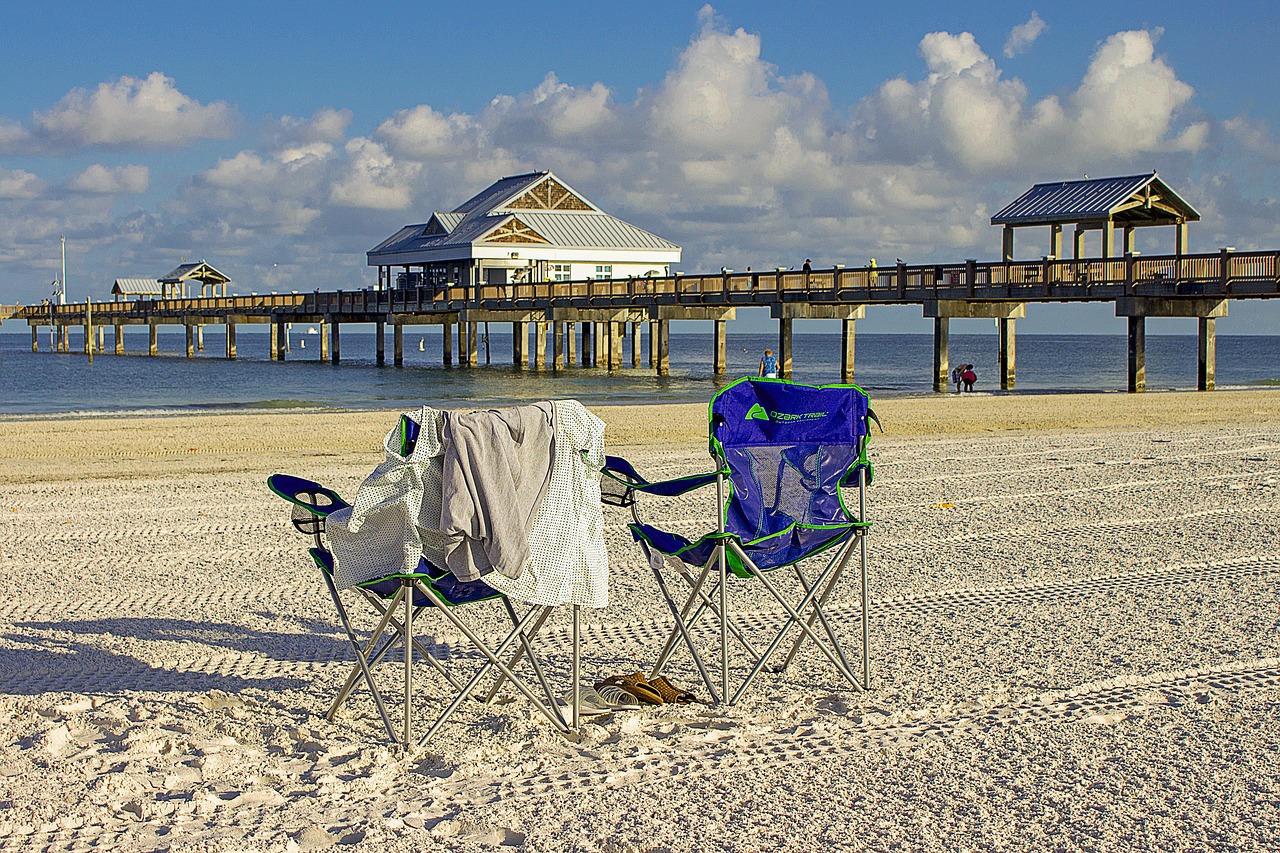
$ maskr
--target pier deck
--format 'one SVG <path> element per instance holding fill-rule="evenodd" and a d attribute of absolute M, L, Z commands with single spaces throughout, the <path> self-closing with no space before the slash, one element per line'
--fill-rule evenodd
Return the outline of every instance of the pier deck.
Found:
<path fill-rule="evenodd" d="M 1226 315 L 1227 301 L 1280 297 L 1280 252 L 1221 251 L 1207 254 L 1086 259 L 963 263 L 827 269 L 810 271 L 784 270 L 500 285 L 462 284 L 394 290 L 365 290 L 177 299 L 159 299 L 0 308 L 0 318 L 24 319 L 32 329 L 32 350 L 38 350 L 38 328 L 48 326 L 58 329 L 57 351 L 69 351 L 67 328 L 83 326 L 88 353 L 94 325 L 100 328 L 96 351 L 102 351 L 101 326 L 115 326 L 116 353 L 122 352 L 122 328 L 129 325 L 150 326 L 150 353 L 156 354 L 156 327 L 179 324 L 187 328 L 187 353 L 192 356 L 203 325 L 227 327 L 227 357 L 235 358 L 235 326 L 242 324 L 272 324 L 272 358 L 285 358 L 284 329 L 286 323 L 324 324 L 320 358 L 340 360 L 339 327 L 347 323 L 376 323 L 379 361 L 383 360 L 383 329 L 390 324 L 395 332 L 394 360 L 401 364 L 403 325 L 441 324 L 446 329 L 444 363 L 453 363 L 452 328 L 458 331 L 458 361 L 474 365 L 478 322 L 512 322 L 517 333 L 516 360 L 547 365 L 547 327 L 554 328 L 554 368 L 565 366 L 563 337 L 568 324 L 583 323 L 582 364 L 595 364 L 599 342 L 608 367 L 620 366 L 625 325 L 632 325 L 634 365 L 639 362 L 639 323 L 650 322 L 650 366 L 665 374 L 667 326 L 671 320 L 713 320 L 716 373 L 724 370 L 725 324 L 739 307 L 767 307 L 779 324 L 779 359 L 784 375 L 790 373 L 791 323 L 798 319 L 839 319 L 844 323 L 844 379 L 853 381 L 853 324 L 874 306 L 916 304 L 935 322 L 934 387 L 946 388 L 948 320 L 961 317 L 995 318 L 999 327 L 1001 388 L 1014 387 L 1014 322 L 1031 302 L 1112 302 L 1129 323 L 1129 390 L 1145 388 L 1144 319 L 1149 316 L 1197 318 L 1200 337 L 1200 389 L 1213 388 L 1215 319 Z M 529 323 L 538 330 L 533 353 L 527 352 Z"/>

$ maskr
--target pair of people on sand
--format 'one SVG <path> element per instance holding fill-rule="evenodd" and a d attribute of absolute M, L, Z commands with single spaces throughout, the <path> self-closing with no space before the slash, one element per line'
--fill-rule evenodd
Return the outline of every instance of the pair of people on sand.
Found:
<path fill-rule="evenodd" d="M 973 392 L 977 377 L 972 364 L 965 364 L 955 367 L 951 372 L 951 381 L 955 385 L 957 394 L 962 393 L 962 385 L 964 392 Z"/>

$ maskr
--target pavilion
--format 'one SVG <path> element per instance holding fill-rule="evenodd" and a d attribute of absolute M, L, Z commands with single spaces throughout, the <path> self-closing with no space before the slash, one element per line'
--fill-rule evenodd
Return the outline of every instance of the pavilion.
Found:
<path fill-rule="evenodd" d="M 1188 223 L 1200 221 L 1200 214 L 1154 172 L 1142 175 L 1045 183 L 1037 184 L 990 218 L 991 225 L 1003 226 L 1003 260 L 1014 261 L 1014 233 L 1016 228 L 1049 226 L 1050 236 L 1047 258 L 1062 259 L 1062 234 L 1064 226 L 1075 225 L 1072 259 L 1083 258 L 1082 245 L 1085 233 L 1092 230 L 1101 231 L 1101 258 L 1113 258 L 1133 253 L 1133 232 L 1138 227 L 1171 226 L 1176 228 L 1175 254 L 1180 256 L 1186 252 Z M 1116 230 L 1122 233 L 1122 252 L 1116 253 Z"/>
<path fill-rule="evenodd" d="M 367 265 L 379 268 L 378 289 L 465 284 L 507 285 L 531 282 L 626 278 L 669 274 L 681 256 L 681 247 L 606 213 L 548 170 L 503 177 L 450 212 L 435 211 L 425 223 L 407 225 L 367 252 Z"/>

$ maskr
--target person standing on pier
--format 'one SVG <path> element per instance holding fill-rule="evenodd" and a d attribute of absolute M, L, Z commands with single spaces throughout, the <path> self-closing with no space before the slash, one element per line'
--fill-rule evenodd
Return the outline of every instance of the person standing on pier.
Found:
<path fill-rule="evenodd" d="M 760 363 L 759 372 L 759 377 L 775 379 L 778 377 L 778 364 L 776 359 L 773 354 L 771 349 L 765 349 Z"/>

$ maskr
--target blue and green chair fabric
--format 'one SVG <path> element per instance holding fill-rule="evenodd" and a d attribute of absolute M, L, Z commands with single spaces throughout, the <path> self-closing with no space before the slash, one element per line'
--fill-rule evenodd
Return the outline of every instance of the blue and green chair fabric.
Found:
<path fill-rule="evenodd" d="M 870 681 L 867 568 L 865 493 L 874 473 L 868 456 L 869 422 L 875 418 L 866 395 L 857 385 L 807 385 L 779 379 L 744 378 L 721 389 L 709 403 L 709 450 L 716 469 L 705 473 L 657 482 L 647 480 L 624 458 L 607 457 L 602 486 L 605 502 L 632 508 L 630 531 L 646 557 L 675 622 L 651 674 L 656 678 L 681 643 L 687 648 L 713 701 L 737 702 L 794 632 L 792 644 L 778 670 L 785 670 L 805 642 L 811 642 L 854 689 L 867 689 Z M 715 528 L 694 540 L 644 521 L 639 495 L 677 500 L 714 483 L 717 491 Z M 760 623 L 760 613 L 747 620 L 735 620 L 727 608 L 729 584 L 755 580 L 783 609 L 782 625 L 762 650 L 752 640 L 759 631 L 738 622 Z M 835 618 L 824 609 L 856 552 L 858 569 L 858 610 L 861 653 L 858 667 L 849 663 Z M 694 626 L 707 613 L 715 620 L 720 646 L 719 684 L 712 679 L 693 635 Z M 753 662 L 730 697 L 730 641 L 731 636 Z M 770 575 L 783 567 L 795 572 L 800 598 L 792 602 Z M 688 585 L 689 595 L 679 604 L 663 572 L 674 571 Z M 823 567 L 812 577 L 804 569 L 812 560 Z"/>
<path fill-rule="evenodd" d="M 293 505 L 291 520 L 297 530 L 313 539 L 308 553 L 321 573 L 356 661 L 325 716 L 332 721 L 360 681 L 369 689 L 389 739 L 409 752 L 417 745 L 413 733 L 414 654 L 403 652 L 403 719 L 397 732 L 384 699 L 372 672 L 396 648 L 410 648 L 455 690 L 455 698 L 421 740 L 430 739 L 494 668 L 499 674 L 485 701 L 491 701 L 503 681 L 509 681 L 549 718 L 555 727 L 564 733 L 570 730 L 530 644 L 548 617 L 550 608 L 533 606 L 520 618 L 506 596 L 481 581 L 464 582 L 422 558 L 415 573 L 397 573 L 359 583 L 353 587 L 376 613 L 377 623 L 366 641 L 361 643 L 335 581 L 334 559 L 324 540 L 326 517 L 351 505 L 332 490 L 304 478 L 278 473 L 267 479 L 269 490 Z M 486 661 L 465 685 L 414 636 L 414 624 L 419 614 L 433 610 L 440 613 L 475 645 Z M 488 646 L 453 610 L 459 606 L 493 600 L 502 602 L 514 627 L 497 647 Z M 512 669 L 527 655 L 541 688 L 540 696 Z M 518 649 L 508 660 L 502 658 L 513 646 Z"/>

